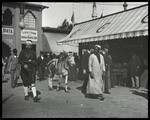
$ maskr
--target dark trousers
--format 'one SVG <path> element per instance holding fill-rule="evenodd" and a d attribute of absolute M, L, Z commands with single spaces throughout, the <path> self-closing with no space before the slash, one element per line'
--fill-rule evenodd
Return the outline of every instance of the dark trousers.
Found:
<path fill-rule="evenodd" d="M 26 87 L 27 87 L 32 84 L 35 84 L 36 70 L 35 68 L 31 69 L 30 67 L 30 69 L 26 69 L 22 68 L 20 73 L 22 81 L 23 81 L 23 85 Z"/>
<path fill-rule="evenodd" d="M 85 77 L 82 87 L 82 88 L 81 92 L 84 94 L 86 94 L 87 82 L 88 84 L 89 77 L 89 73 L 86 73 L 84 77 Z"/>
<path fill-rule="evenodd" d="M 10 72 L 11 78 L 11 87 L 14 88 L 16 86 L 19 76 L 16 75 L 15 70 L 11 70 Z"/>
<path fill-rule="evenodd" d="M 74 65 L 70 66 L 70 69 L 68 75 L 68 80 L 73 81 L 77 80 L 76 73 L 76 67 L 77 66 Z"/>
<path fill-rule="evenodd" d="M 104 77 L 104 90 L 107 94 L 108 93 L 110 88 L 111 88 L 111 81 L 110 70 L 106 70 L 106 73 Z"/>
<path fill-rule="evenodd" d="M 105 83 L 104 88 L 104 92 L 107 92 L 105 93 L 109 92 L 108 89 L 108 79 L 106 74 L 104 77 L 104 82 L 105 80 L 104 85 Z"/>
<path fill-rule="evenodd" d="M 39 81 L 42 81 L 44 79 L 44 75 L 45 69 L 44 67 L 39 66 Z"/>

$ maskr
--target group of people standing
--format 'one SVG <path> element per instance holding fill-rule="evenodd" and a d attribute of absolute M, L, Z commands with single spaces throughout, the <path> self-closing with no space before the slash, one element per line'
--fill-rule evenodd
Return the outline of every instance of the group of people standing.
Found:
<path fill-rule="evenodd" d="M 69 52 L 69 54 L 64 53 L 60 53 L 59 57 L 57 55 L 48 53 L 46 59 L 42 54 L 41 56 L 37 58 L 35 51 L 32 50 L 32 41 L 27 39 L 26 44 L 26 48 L 20 52 L 19 57 L 17 54 L 17 49 L 14 48 L 11 55 L 8 60 L 8 64 L 6 70 L 10 72 L 11 76 L 11 87 L 14 88 L 17 86 L 17 80 L 19 79 L 19 75 L 20 75 L 23 82 L 24 94 L 24 98 L 25 100 L 29 100 L 28 90 L 29 88 L 32 90 L 33 96 L 33 101 L 37 103 L 40 99 L 37 94 L 35 82 L 36 82 L 36 72 L 38 68 L 39 80 L 40 81 L 44 80 L 44 75 L 45 67 L 47 67 L 49 71 L 48 76 L 48 88 L 49 90 L 53 90 L 52 79 L 53 81 L 54 74 L 55 74 L 59 75 L 59 79 L 57 89 L 58 92 L 60 89 L 61 79 L 64 78 L 65 80 L 65 92 L 69 93 L 68 86 L 68 79 L 77 79 L 78 63 L 79 61 L 77 55 L 74 56 L 72 52 Z M 82 66 L 84 78 L 84 82 L 82 87 L 82 91 L 85 95 L 86 96 L 96 96 L 98 99 L 103 100 L 105 99 L 104 93 L 108 94 L 112 94 L 110 93 L 111 85 L 111 73 L 112 59 L 110 54 L 109 53 L 109 49 L 110 49 L 108 44 L 105 44 L 102 49 L 100 45 L 94 45 L 96 46 L 90 48 L 82 57 Z M 140 61 L 138 57 L 134 53 L 133 56 L 131 60 L 131 73 L 132 87 L 139 87 L 139 79 L 138 74 L 139 76 Z M 136 80 L 134 83 L 134 79 Z M 50 64 L 53 63 L 55 64 Z"/>
<path fill-rule="evenodd" d="M 110 48 L 108 44 L 105 44 L 102 49 L 100 45 L 96 45 L 93 47 L 92 47 L 85 52 L 82 57 L 82 67 L 84 78 L 84 82 L 82 86 L 82 93 L 84 93 L 86 97 L 87 96 L 95 96 L 101 100 L 104 100 L 105 98 L 103 93 L 110 94 L 110 90 L 113 86 L 114 85 L 113 76 L 113 70 L 114 64 L 113 64 L 111 55 L 109 54 L 109 50 Z M 130 68 L 131 76 L 131 87 L 133 88 L 137 88 L 137 90 L 140 86 L 140 78 L 141 62 L 139 57 L 134 50 L 132 53 L 131 59 L 128 63 L 128 67 Z"/>
<path fill-rule="evenodd" d="M 37 62 L 38 66 L 37 71 L 38 71 L 39 81 L 45 80 L 44 79 L 44 75 L 45 77 L 47 73 L 45 73 L 47 70 L 47 66 L 52 59 L 59 59 L 61 55 L 62 56 L 64 54 L 66 54 L 67 58 L 68 59 L 70 63 L 69 76 L 69 80 L 73 81 L 76 80 L 77 80 L 77 76 L 76 73 L 78 69 L 78 56 L 74 53 L 73 55 L 73 52 L 69 51 L 71 52 L 66 53 L 68 52 L 61 52 L 59 55 L 53 54 L 50 52 L 46 53 L 48 54 L 44 54 L 40 53 L 42 54 L 38 57 Z"/>
<path fill-rule="evenodd" d="M 48 89 L 51 90 L 53 90 L 52 79 L 53 81 L 54 75 L 59 75 L 59 80 L 57 90 L 58 92 L 60 87 L 61 81 L 61 79 L 65 78 L 65 91 L 68 92 L 67 87 L 68 80 L 73 81 L 77 80 L 78 63 L 78 56 L 72 53 L 71 51 L 67 53 L 67 52 L 64 51 L 62 52 L 58 55 L 53 54 L 51 53 L 47 53 L 44 57 L 42 54 L 38 57 L 37 62 L 38 64 L 37 68 L 38 66 L 38 71 L 39 81 L 42 81 L 46 75 L 47 72 L 48 85 Z"/>
<path fill-rule="evenodd" d="M 103 51 L 101 50 L 101 46 L 99 45 L 95 45 L 94 48 L 92 47 L 83 55 L 82 59 L 82 63 L 83 73 L 85 76 L 85 80 L 82 87 L 82 92 L 87 96 L 95 96 L 101 100 L 104 100 L 105 98 L 103 92 L 110 94 L 111 83 L 110 78 L 110 73 L 111 57 L 108 52 L 109 50 L 109 46 L 107 43 L 104 47 Z"/>
<path fill-rule="evenodd" d="M 19 78 L 20 74 L 21 67 L 19 63 L 18 64 L 18 59 L 17 50 L 15 47 L 12 52 L 12 55 L 9 56 L 9 58 L 5 57 L 4 61 L 2 57 L 2 78 L 3 80 L 7 80 L 8 78 L 6 76 L 7 73 L 10 73 L 11 77 L 11 87 L 14 88 L 17 86 L 17 82 Z"/>
<path fill-rule="evenodd" d="M 68 86 L 68 79 L 72 80 L 76 80 L 77 79 L 76 75 L 77 65 L 77 61 L 78 63 L 77 57 L 74 56 L 72 52 L 69 52 L 69 54 L 64 52 L 60 53 L 60 55 L 56 56 L 54 53 L 53 55 L 49 53 L 48 52 L 46 56 L 41 55 L 37 58 L 36 54 L 34 50 L 32 50 L 32 41 L 27 39 L 25 49 L 21 51 L 19 55 L 17 55 L 17 50 L 15 47 L 12 51 L 12 55 L 8 58 L 8 61 L 6 67 L 6 71 L 10 73 L 11 77 L 11 87 L 14 88 L 17 86 L 17 82 L 20 76 L 21 76 L 22 82 L 23 80 L 24 97 L 25 100 L 29 100 L 28 89 L 32 90 L 33 96 L 33 100 L 34 102 L 38 102 L 40 99 L 40 97 L 38 97 L 36 89 L 36 83 L 35 85 L 36 79 L 36 75 L 38 70 L 39 81 L 41 81 L 44 79 L 45 73 L 45 69 L 48 69 L 49 62 L 51 62 L 51 60 L 57 60 L 58 62 L 59 68 L 61 69 L 57 70 L 59 69 L 56 70 L 56 64 L 54 65 L 53 70 L 48 71 L 48 77 L 47 75 L 48 83 L 48 88 L 49 90 L 53 90 L 52 79 L 49 79 L 54 77 L 54 73 L 55 74 L 59 73 L 59 76 L 61 73 L 61 78 L 59 79 L 65 78 L 65 92 L 69 93 Z M 61 90 L 60 89 L 61 80 L 59 80 L 57 88 L 57 91 Z M 2 70 L 4 65 L 3 66 L 4 61 L 2 61 Z M 58 59 L 61 58 L 63 59 Z M 61 64 L 59 64 L 60 63 L 61 61 Z"/>

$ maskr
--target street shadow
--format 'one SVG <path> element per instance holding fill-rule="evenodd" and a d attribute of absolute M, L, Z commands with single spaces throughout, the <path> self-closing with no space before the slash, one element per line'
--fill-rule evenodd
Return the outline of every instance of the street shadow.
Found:
<path fill-rule="evenodd" d="M 18 88 L 19 86 L 23 86 L 23 83 L 17 83 Z"/>
<path fill-rule="evenodd" d="M 70 86 L 69 88 L 68 86 L 68 90 L 71 90 Z"/>
<path fill-rule="evenodd" d="M 53 86 L 53 89 L 57 89 L 57 86 Z"/>
<path fill-rule="evenodd" d="M 60 90 L 64 90 L 64 87 L 60 86 L 60 88 L 59 86 Z M 53 86 L 53 89 L 57 89 L 57 86 Z"/>
<path fill-rule="evenodd" d="M 3 100 L 2 99 L 2 104 L 6 102 L 7 100 L 13 96 L 15 95 L 13 94 L 11 94 L 11 95 L 7 97 Z"/>
<path fill-rule="evenodd" d="M 78 86 L 78 87 L 75 88 L 79 90 L 81 91 L 82 90 L 82 86 Z"/>
<path fill-rule="evenodd" d="M 80 90 L 82 94 L 84 94 L 85 99 L 86 98 L 93 99 L 98 99 L 98 96 L 93 94 L 86 94 L 86 92 L 87 91 L 83 90 L 82 89 L 83 86 L 78 86 L 80 87 L 76 87 L 76 89 Z"/>
<path fill-rule="evenodd" d="M 84 94 L 85 98 L 94 99 L 98 99 L 98 96 L 93 94 Z"/>
<path fill-rule="evenodd" d="M 76 87 L 76 89 L 80 90 L 83 95 L 84 93 L 85 99 L 86 97 L 90 97 L 90 95 L 85 94 L 86 93 L 86 89 L 82 89 L 83 85 L 81 86 Z"/>
<path fill-rule="evenodd" d="M 7 83 L 8 81 L 7 80 L 3 80 L 2 83 Z"/>
<path fill-rule="evenodd" d="M 44 78 L 40 80 L 39 78 L 35 79 L 38 80 L 40 82 L 47 80 L 47 78 Z"/>
<path fill-rule="evenodd" d="M 33 98 L 33 94 L 32 91 L 30 92 L 28 92 L 29 97 Z M 37 92 L 36 90 L 37 96 L 41 94 L 41 92 L 37 90 Z"/>
<path fill-rule="evenodd" d="M 60 90 L 64 90 L 65 88 L 62 86 L 60 86 Z M 57 89 L 57 86 L 53 86 L 53 89 Z M 68 86 L 68 90 L 71 90 L 70 86 L 69 88 Z"/>
<path fill-rule="evenodd" d="M 141 90 L 143 91 L 148 93 L 148 90 Z"/>
<path fill-rule="evenodd" d="M 2 78 L 2 83 L 7 83 L 9 80 L 9 78 Z"/>
<path fill-rule="evenodd" d="M 132 93 L 133 94 L 141 96 L 148 100 L 148 93 L 142 93 L 138 91 L 134 90 L 130 90 Z"/>

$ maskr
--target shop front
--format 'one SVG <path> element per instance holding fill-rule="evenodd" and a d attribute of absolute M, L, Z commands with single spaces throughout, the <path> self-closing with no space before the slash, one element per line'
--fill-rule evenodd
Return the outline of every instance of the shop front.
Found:
<path fill-rule="evenodd" d="M 104 44 L 109 44 L 110 48 L 110 53 L 112 57 L 112 60 L 114 64 L 114 73 L 115 71 L 118 75 L 120 71 L 123 77 L 124 76 L 127 81 L 125 83 L 128 85 L 130 81 L 129 78 L 130 78 L 130 74 L 129 68 L 127 65 L 131 58 L 131 53 L 133 50 L 137 52 L 142 60 L 144 58 L 148 56 L 148 5 L 146 4 L 141 6 L 116 13 L 112 14 L 106 16 L 91 20 L 75 24 L 74 28 L 68 36 L 62 39 L 57 43 L 60 44 L 71 44 L 78 43 L 79 45 L 80 66 L 81 66 L 82 53 L 92 45 L 98 44 L 102 46 L 102 49 Z M 82 79 L 82 68 L 80 67 L 80 74 L 79 78 Z M 119 84 L 118 81 L 114 81 L 117 82 L 114 84 Z"/>

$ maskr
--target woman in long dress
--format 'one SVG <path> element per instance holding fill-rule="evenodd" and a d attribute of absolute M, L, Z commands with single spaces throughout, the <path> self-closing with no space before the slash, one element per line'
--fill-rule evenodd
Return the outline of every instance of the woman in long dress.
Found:
<path fill-rule="evenodd" d="M 90 55 L 89 60 L 89 71 L 90 75 L 89 76 L 89 80 L 87 84 L 87 92 L 86 90 L 87 94 L 89 94 L 96 95 L 100 100 L 104 100 L 103 92 L 104 90 L 104 86 L 102 78 L 103 73 L 104 75 L 105 69 L 104 59 L 103 57 L 100 53 L 99 55 L 99 52 L 101 48 L 101 46 L 97 45 L 95 45 L 94 49 L 94 53 Z"/>

